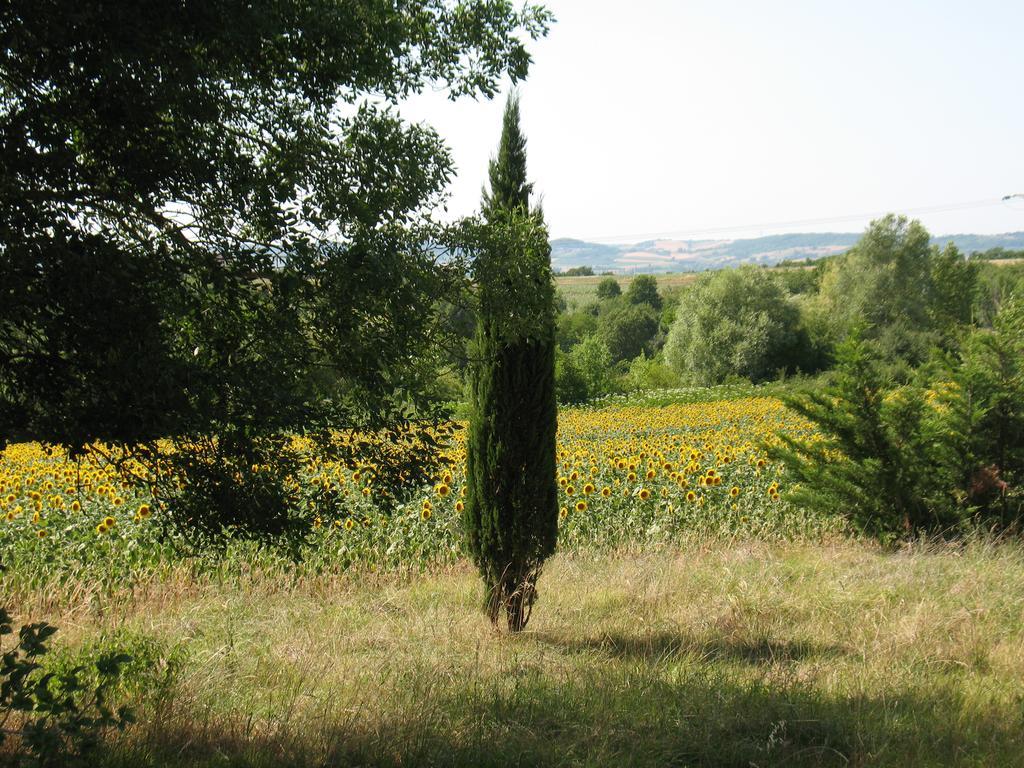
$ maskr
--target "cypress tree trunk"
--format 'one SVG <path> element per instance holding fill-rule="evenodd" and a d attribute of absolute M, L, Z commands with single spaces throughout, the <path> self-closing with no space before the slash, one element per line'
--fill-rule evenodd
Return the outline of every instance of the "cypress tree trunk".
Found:
<path fill-rule="evenodd" d="M 518 128 L 518 104 L 513 97 L 507 105 L 499 157 L 490 164 L 491 194 L 484 197 L 486 222 L 475 268 L 480 308 L 476 334 L 467 453 L 467 493 L 464 520 L 469 548 L 485 582 L 485 610 L 495 625 L 504 611 L 510 632 L 519 632 L 527 625 L 537 593 L 536 584 L 544 561 L 554 552 L 557 538 L 558 512 L 556 461 L 557 411 L 554 374 L 555 346 L 554 295 L 546 230 L 538 212 L 528 212 L 529 185 L 525 182 L 525 142 Z"/>

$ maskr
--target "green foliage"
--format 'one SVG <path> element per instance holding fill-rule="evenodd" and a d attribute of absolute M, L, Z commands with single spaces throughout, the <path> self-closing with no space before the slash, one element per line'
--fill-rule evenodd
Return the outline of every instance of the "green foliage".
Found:
<path fill-rule="evenodd" d="M 605 307 L 598 319 L 598 334 L 608 349 L 614 362 L 631 360 L 646 350 L 651 352 L 659 327 L 658 317 L 655 310 L 647 304 L 635 304 L 620 300 L 612 300 Z"/>
<path fill-rule="evenodd" d="M 630 362 L 625 378 L 626 389 L 633 391 L 641 391 L 667 389 L 677 387 L 681 384 L 679 375 L 667 365 L 660 356 L 648 357 L 641 355 Z"/>
<path fill-rule="evenodd" d="M 74 6 L 16 0 L 0 7 L 0 144 L 5 180 L 0 197 L 0 443 L 39 439 L 78 449 L 95 441 L 134 451 L 176 529 L 217 537 L 225 531 L 262 537 L 309 529 L 290 504 L 285 483 L 298 458 L 281 448 L 283 433 L 304 433 L 314 454 L 337 455 L 336 431 L 400 430 L 438 417 L 430 400 L 436 373 L 429 351 L 445 331 L 437 316 L 438 297 L 458 297 L 466 267 L 454 256 L 463 246 L 428 219 L 454 171 L 449 151 L 431 128 L 404 122 L 392 107 L 407 95 L 437 86 L 456 96 L 494 95 L 504 75 L 520 80 L 531 62 L 522 40 L 544 35 L 552 17 L 545 9 L 478 0 L 355 5 L 326 0 L 117 3 L 87 0 Z M 396 483 L 424 481 L 430 468 L 381 456 L 380 470 Z"/>
<path fill-rule="evenodd" d="M 536 596 L 536 585 L 543 563 L 555 551 L 558 523 L 558 490 L 555 480 L 557 416 L 555 384 L 555 354 L 554 287 L 550 263 L 550 245 L 539 212 L 529 213 L 529 186 L 526 182 L 525 140 L 519 129 L 518 99 L 511 97 L 506 108 L 499 157 L 490 165 L 491 193 L 484 198 L 486 242 L 476 252 L 474 274 L 479 296 L 479 312 L 472 373 L 471 410 L 467 447 L 467 490 L 464 517 L 468 548 L 485 582 L 485 609 L 495 625 L 504 610 L 510 632 L 520 632 L 528 622 Z"/>
<path fill-rule="evenodd" d="M 467 490 L 464 517 L 469 550 L 483 577 L 486 589 L 485 606 L 494 623 L 504 610 L 510 631 L 519 631 L 526 625 L 536 594 L 536 583 L 543 561 L 554 552 L 557 533 L 558 507 L 555 480 L 555 441 L 557 421 L 555 392 L 553 298 L 546 231 L 533 217 L 511 216 L 507 223 L 491 220 L 495 235 L 492 248 L 478 252 L 476 273 L 480 291 L 480 312 L 472 375 L 471 413 L 467 445 Z M 520 292 L 533 300 L 525 303 L 516 300 Z M 512 231 L 522 232 L 524 237 L 511 237 Z"/>
<path fill-rule="evenodd" d="M 812 262 L 803 267 L 795 266 L 783 268 L 777 267 L 773 272 L 786 292 L 791 295 L 813 295 L 819 291 L 821 272 Z"/>
<path fill-rule="evenodd" d="M 975 324 L 991 328 L 995 317 L 1001 306 L 1012 294 L 1024 295 L 1024 264 L 998 265 L 980 263 L 973 312 Z"/>
<path fill-rule="evenodd" d="M 795 483 L 791 501 L 818 509 L 831 509 L 847 516 L 859 530 L 884 540 L 940 530 L 952 522 L 942 496 L 942 479 L 936 475 L 929 451 L 932 436 L 926 432 L 924 391 L 914 386 L 892 391 L 869 345 L 854 335 L 837 348 L 838 365 L 829 385 L 821 391 L 782 398 L 788 407 L 812 421 L 824 439 L 780 436 L 782 445 L 771 448 L 768 455 L 785 463 Z"/>
<path fill-rule="evenodd" d="M 565 276 L 593 276 L 594 272 L 593 268 L 589 266 L 584 265 L 566 269 L 561 274 Z"/>
<path fill-rule="evenodd" d="M 626 302 L 637 305 L 644 304 L 659 312 L 662 307 L 662 299 L 658 292 L 657 279 L 651 275 L 637 275 L 631 282 L 625 294 Z"/>
<path fill-rule="evenodd" d="M 939 406 L 933 416 L 940 439 L 936 447 L 939 460 L 948 470 L 954 489 L 953 493 L 964 516 L 971 516 L 978 522 L 1003 528 L 1019 523 L 1024 516 L 1024 300 L 1015 297 L 1007 302 L 996 316 L 993 330 L 976 330 L 966 339 L 959 354 L 939 368 L 934 386 Z"/>
<path fill-rule="evenodd" d="M 87 766 L 104 730 L 111 728 L 122 730 L 133 721 L 131 712 L 124 706 L 113 708 L 111 695 L 131 657 L 119 652 L 102 653 L 89 667 L 81 665 L 55 671 L 44 668 L 41 658 L 49 652 L 48 641 L 57 630 L 46 623 L 24 625 L 19 629 L 17 646 L 5 647 L 3 640 L 14 633 L 11 618 L 5 609 L 0 608 L 0 748 L 14 766 Z"/>
<path fill-rule="evenodd" d="M 803 341 L 799 331 L 799 312 L 766 270 L 751 266 L 703 274 L 695 285 L 683 295 L 665 346 L 665 356 L 670 366 L 685 378 L 702 385 L 721 383 L 731 376 L 740 376 L 756 382 L 768 379 L 777 371 L 798 368 Z"/>
<path fill-rule="evenodd" d="M 556 362 L 556 389 L 559 402 L 577 404 L 608 394 L 613 390 L 614 384 L 612 375 L 613 363 L 611 354 L 603 340 L 597 336 L 588 336 L 566 353 L 560 354 Z"/>
<path fill-rule="evenodd" d="M 946 349 L 954 347 L 960 328 L 972 321 L 973 308 L 978 289 L 978 265 L 965 259 L 954 245 L 950 244 L 940 252 L 933 250 L 930 255 L 930 278 L 932 285 L 929 307 L 931 324 L 938 336 L 940 345 Z"/>
<path fill-rule="evenodd" d="M 823 391 L 782 398 L 787 405 L 812 421 L 825 440 L 780 434 L 782 445 L 771 450 L 771 456 L 784 462 L 796 482 L 793 501 L 816 509 L 842 511 L 861 529 L 883 539 L 949 531 L 968 521 L 1005 528 L 1018 525 L 1024 513 L 1024 312 L 1020 303 L 1010 302 L 998 317 L 994 331 L 976 330 L 964 343 L 959 354 L 931 371 L 922 371 L 922 383 L 894 387 L 882 371 L 885 362 L 876 346 L 853 336 L 837 348 L 839 364 L 830 384 Z"/>
<path fill-rule="evenodd" d="M 590 396 L 586 381 L 582 373 L 576 366 L 569 354 L 557 348 L 556 353 L 555 376 L 556 397 L 558 404 L 581 404 L 586 402 Z"/>
<path fill-rule="evenodd" d="M 503 127 L 497 157 L 490 159 L 488 171 L 490 189 L 485 188 L 483 192 L 483 210 L 485 217 L 490 217 L 501 211 L 527 213 L 529 209 L 529 197 L 533 185 L 527 181 L 526 140 L 520 129 L 520 120 L 519 97 L 514 92 L 507 100 L 503 117 Z"/>
<path fill-rule="evenodd" d="M 850 252 L 829 261 L 822 277 L 819 299 L 813 309 L 812 327 L 831 344 L 837 343 L 862 326 L 865 339 L 875 342 L 887 362 L 896 366 L 917 366 L 927 359 L 933 346 L 940 343 L 948 348 L 953 341 L 955 325 L 970 321 L 970 309 L 975 287 L 976 271 L 973 265 L 964 264 L 954 246 L 942 252 L 930 245 L 930 235 L 919 222 L 889 215 L 872 223 Z"/>
<path fill-rule="evenodd" d="M 595 304 L 580 309 L 559 314 L 557 318 L 556 337 L 561 350 L 567 351 L 579 344 L 586 338 L 597 333 L 599 313 Z"/>
<path fill-rule="evenodd" d="M 614 299 L 622 294 L 621 286 L 615 277 L 609 276 L 601 280 L 598 285 L 596 291 L 596 295 L 599 300 Z"/>

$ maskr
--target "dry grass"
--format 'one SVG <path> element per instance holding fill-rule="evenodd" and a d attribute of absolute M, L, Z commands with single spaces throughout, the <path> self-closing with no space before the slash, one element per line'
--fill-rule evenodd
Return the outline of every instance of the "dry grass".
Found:
<path fill-rule="evenodd" d="M 67 650 L 120 642 L 162 649 L 148 663 L 162 670 L 172 659 L 178 670 L 169 684 L 137 701 L 142 723 L 109 743 L 107 765 L 713 765 L 1024 765 L 1024 624 L 1024 552 L 1016 545 L 921 548 L 893 555 L 856 542 L 829 545 L 738 543 L 688 547 L 673 554 L 555 558 L 541 581 L 541 598 L 528 632 L 520 637 L 497 636 L 479 614 L 477 578 L 466 566 L 420 577 L 296 578 L 276 571 L 195 583 L 171 574 L 138 592 L 66 606 L 54 616 Z"/>

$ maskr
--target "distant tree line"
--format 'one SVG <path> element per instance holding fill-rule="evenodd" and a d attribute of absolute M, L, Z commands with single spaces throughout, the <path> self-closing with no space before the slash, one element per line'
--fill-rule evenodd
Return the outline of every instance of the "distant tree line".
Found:
<path fill-rule="evenodd" d="M 765 381 L 798 374 L 816 374 L 835 366 L 838 346 L 855 332 L 876 348 L 889 373 L 904 379 L 936 352 L 951 352 L 968 326 L 990 327 L 1000 305 L 1021 285 L 1024 266 L 986 264 L 981 259 L 966 259 L 952 244 L 939 249 L 919 222 L 891 215 L 873 222 L 849 252 L 819 260 L 773 268 L 746 266 L 703 273 L 691 285 L 660 292 L 655 276 L 634 277 L 624 293 L 617 277 L 607 276 L 597 285 L 596 302 L 571 307 L 563 297 L 558 318 L 558 392 L 563 401 L 574 402 L 615 392 L 678 385 L 712 385 L 732 380 Z M 1017 252 L 993 249 L 986 258 L 1007 259 Z"/>

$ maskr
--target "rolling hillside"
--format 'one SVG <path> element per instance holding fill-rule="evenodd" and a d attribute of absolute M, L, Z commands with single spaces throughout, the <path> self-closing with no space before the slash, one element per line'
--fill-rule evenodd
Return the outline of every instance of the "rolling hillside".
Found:
<path fill-rule="evenodd" d="M 745 263 L 773 265 L 785 260 L 820 258 L 845 251 L 859 239 L 861 233 L 793 233 L 745 239 L 723 240 L 654 240 L 633 244 L 602 244 L 566 238 L 552 240 L 552 260 L 554 268 L 559 271 L 576 266 L 590 265 L 596 272 L 613 271 L 619 273 L 642 272 L 691 272 L 718 269 Z M 934 237 L 933 242 L 941 246 L 953 241 L 965 254 L 997 247 L 1012 249 L 1024 249 L 1024 231 L 994 235 L 957 234 Z"/>

